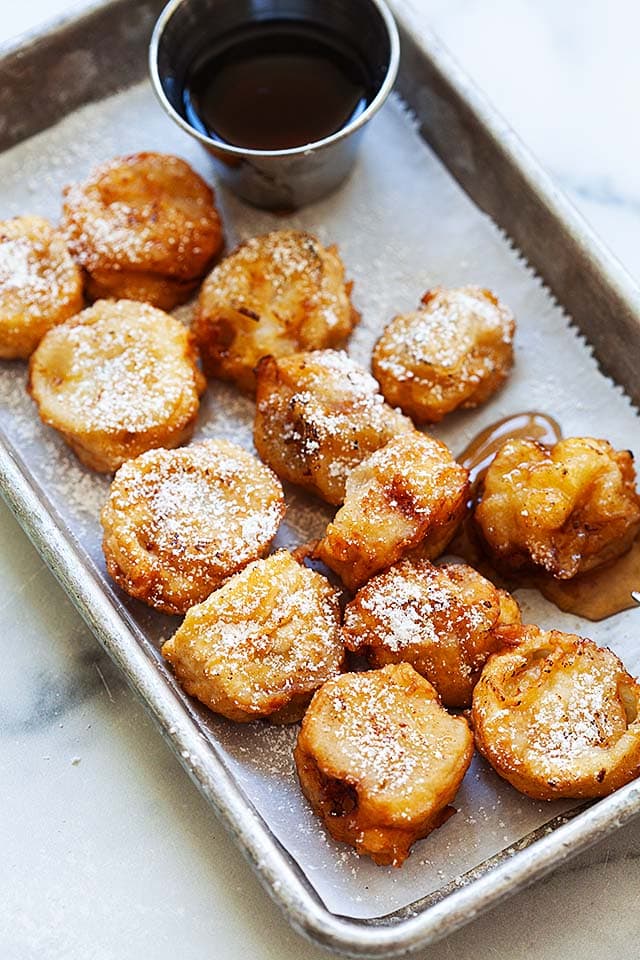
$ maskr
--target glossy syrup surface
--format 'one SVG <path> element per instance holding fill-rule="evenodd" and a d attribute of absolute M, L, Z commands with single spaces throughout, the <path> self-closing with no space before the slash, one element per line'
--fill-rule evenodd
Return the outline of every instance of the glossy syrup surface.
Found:
<path fill-rule="evenodd" d="M 616 560 L 595 570 L 569 580 L 562 581 L 546 576 L 531 577 L 531 585 L 536 587 L 544 596 L 562 610 L 595 621 L 601 620 L 627 609 L 638 607 L 638 601 L 632 595 L 640 590 L 640 539 L 636 539 L 629 550 Z"/>
<path fill-rule="evenodd" d="M 473 438 L 457 459 L 470 473 L 470 481 L 473 485 L 486 469 L 501 446 L 509 439 L 530 439 L 547 446 L 552 446 L 562 439 L 561 428 L 555 419 L 546 414 L 538 412 L 524 412 L 504 418 L 484 429 Z"/>
<path fill-rule="evenodd" d="M 593 621 L 601 620 L 638 605 L 639 600 L 632 595 L 640 591 L 640 538 L 636 540 L 628 552 L 616 560 L 593 571 L 569 580 L 558 580 L 544 573 L 512 574 L 496 571 L 484 552 L 475 529 L 472 510 L 485 471 L 500 447 L 507 439 L 530 439 L 551 447 L 563 438 L 561 428 L 554 418 L 540 412 L 523 412 L 503 419 L 483 430 L 472 440 L 456 459 L 470 471 L 472 492 L 469 512 L 449 548 L 449 552 L 459 556 L 493 582 L 510 590 L 522 587 L 536 588 L 546 598 L 562 610 Z"/>
<path fill-rule="evenodd" d="M 276 20 L 249 25 L 228 35 L 197 59 L 187 74 L 181 98 L 185 117 L 192 126 L 221 143 L 258 150 L 282 150 L 313 143 L 339 131 L 363 112 L 374 97 L 377 89 L 361 57 L 343 38 L 319 24 L 292 20 Z"/>

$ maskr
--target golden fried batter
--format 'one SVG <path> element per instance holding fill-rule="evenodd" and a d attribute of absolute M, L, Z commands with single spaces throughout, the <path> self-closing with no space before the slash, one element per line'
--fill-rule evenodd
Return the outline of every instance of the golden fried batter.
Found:
<path fill-rule="evenodd" d="M 477 287 L 450 289 L 438 287 L 427 292 L 422 299 L 423 306 L 415 312 L 395 317 L 385 329 L 373 349 L 372 370 L 388 403 L 399 407 L 418 423 L 437 422 L 454 409 L 475 407 L 485 402 L 501 385 L 508 375 L 513 362 L 512 342 L 515 326 L 513 315 L 490 291 Z"/>
<path fill-rule="evenodd" d="M 257 405 L 254 429 L 254 441 L 259 454 L 282 478 L 302 486 L 333 504 L 340 504 L 344 499 L 346 477 L 355 466 L 394 437 L 413 430 L 411 421 L 385 403 L 373 378 L 343 352 L 326 350 L 295 354 L 284 358 L 264 357 L 257 367 Z"/>
<path fill-rule="evenodd" d="M 633 458 L 629 451 L 616 451 L 607 441 L 588 438 L 572 438 L 561 441 L 550 449 L 530 440 L 509 440 L 500 449 L 486 472 L 480 501 L 475 509 L 475 521 L 494 561 L 511 570 L 533 566 L 544 570 L 559 579 L 568 579 L 616 558 L 628 549 L 640 529 L 640 497 L 636 491 Z"/>
<path fill-rule="evenodd" d="M 465 511 L 468 488 L 468 472 L 455 461 L 444 443 L 414 431 L 398 437 L 371 455 L 352 471 L 347 479 L 345 502 L 329 525 L 317 550 L 317 555 L 338 574 L 349 589 L 355 591 L 374 574 L 409 554 L 434 559 L 445 549 Z"/>
<path fill-rule="evenodd" d="M 101 517 L 104 534 L 103 547 L 108 572 L 123 590 L 153 607 L 168 613 L 183 613 L 194 604 L 202 602 L 226 578 L 265 554 L 276 532 L 285 510 L 282 487 L 272 471 L 243 449 L 225 440 L 207 440 L 178 450 L 156 449 L 124 464 L 117 472 Z"/>
<path fill-rule="evenodd" d="M 194 427 L 204 380 L 196 365 L 196 352 L 188 331 L 174 318 L 146 304 L 126 301 L 100 301 L 47 333 L 30 359 L 29 390 L 45 423 L 57 429 L 85 465 L 101 472 L 113 472 L 125 461 L 153 447 L 175 447 L 188 440 Z"/>
<path fill-rule="evenodd" d="M 359 854 L 369 855 L 376 863 L 400 866 L 408 855 L 411 845 L 442 824 L 448 817 L 447 805 L 452 802 L 473 756 L 473 740 L 465 718 L 451 716 L 440 706 L 435 689 L 406 662 L 365 673 L 350 673 L 328 682 L 316 693 L 304 718 L 294 754 L 298 775 L 304 793 L 334 839 L 353 845 Z"/>
<path fill-rule="evenodd" d="M 513 630 L 515 647 L 490 656 L 474 692 L 472 717 L 477 747 L 500 775 L 523 793 L 540 800 L 605 796 L 640 774 L 640 720 L 638 716 L 640 685 L 627 673 L 618 657 L 606 648 L 599 648 L 591 641 L 557 631 L 544 631 L 533 625 Z"/>
<path fill-rule="evenodd" d="M 145 152 L 115 159 L 95 169 L 84 182 L 66 188 L 63 212 L 63 228 L 72 253 L 87 273 L 87 291 L 92 299 L 107 297 L 140 300 L 168 310 L 189 298 L 222 246 L 222 229 L 212 190 L 184 161 L 174 156 Z"/>
<path fill-rule="evenodd" d="M 0 359 L 28 358 L 48 330 L 83 309 L 82 277 L 66 246 L 63 238 L 45 219 L 35 216 L 24 216 L 0 222 Z"/>
<path fill-rule="evenodd" d="M 340 637 L 340 610 L 336 591 L 323 576 L 299 564 L 284 550 L 263 559 L 255 561 L 230 579 L 204 602 L 190 609 L 183 624 L 162 649 L 163 656 L 171 663 L 178 679 L 186 691 L 215 712 L 241 723 L 264 717 L 278 723 L 289 723 L 300 719 L 315 689 L 341 671 L 345 652 Z"/>
<path fill-rule="evenodd" d="M 198 342 L 206 375 L 236 382 L 243 390 L 251 392 L 255 389 L 255 367 L 261 358 L 268 355 L 278 358 L 302 350 L 312 350 L 336 346 L 347 337 L 360 318 L 350 301 L 352 284 L 345 282 L 344 267 L 335 246 L 324 248 L 314 236 L 300 231 L 284 230 L 251 239 L 243 243 L 214 269 L 203 284 L 193 328 Z"/>
<path fill-rule="evenodd" d="M 507 625 L 521 622 L 518 605 L 508 593 L 499 589 L 466 564 L 452 563 L 435 566 L 427 560 L 405 560 L 373 578 L 357 594 L 345 610 L 343 636 L 347 649 L 365 655 L 372 666 L 380 667 L 390 663 L 408 662 L 434 686 L 445 706 L 455 708 L 470 707 L 473 689 L 488 656 L 502 646 L 500 630 Z"/>

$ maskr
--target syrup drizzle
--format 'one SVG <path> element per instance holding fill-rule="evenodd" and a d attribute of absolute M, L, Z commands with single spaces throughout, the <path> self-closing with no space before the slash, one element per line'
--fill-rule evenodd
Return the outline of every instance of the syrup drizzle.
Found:
<path fill-rule="evenodd" d="M 547 446 L 553 446 L 562 439 L 561 429 L 556 420 L 545 414 L 537 412 L 519 413 L 498 421 L 483 430 L 473 438 L 457 459 L 470 473 L 470 481 L 473 486 L 477 483 L 499 449 L 509 439 L 530 439 Z"/>
<path fill-rule="evenodd" d="M 473 438 L 457 459 L 470 472 L 471 490 L 468 513 L 447 552 L 460 557 L 497 585 L 513 591 L 518 588 L 534 588 L 563 611 L 594 621 L 599 621 L 640 604 L 640 538 L 636 539 L 630 550 L 621 557 L 593 571 L 569 580 L 558 580 L 544 573 L 505 575 L 495 570 L 483 551 L 473 523 L 472 512 L 484 474 L 499 448 L 509 439 L 530 439 L 550 447 L 562 439 L 562 431 L 556 420 L 541 412 L 525 412 L 505 418 L 486 428 Z"/>
<path fill-rule="evenodd" d="M 567 581 L 556 580 L 547 576 L 532 577 L 532 584 L 549 600 L 562 610 L 595 621 L 601 620 L 627 609 L 637 607 L 640 602 L 640 539 L 636 538 L 629 551 L 616 560 L 600 568 Z"/>

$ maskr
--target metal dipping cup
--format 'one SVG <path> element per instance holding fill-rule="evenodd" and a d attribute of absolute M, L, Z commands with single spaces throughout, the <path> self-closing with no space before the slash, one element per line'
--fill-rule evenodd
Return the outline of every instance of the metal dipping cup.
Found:
<path fill-rule="evenodd" d="M 308 204 L 335 189 L 350 172 L 364 127 L 386 100 L 394 84 L 399 64 L 399 40 L 394 20 L 384 0 L 171 0 L 160 15 L 152 36 L 149 53 L 151 77 L 155 92 L 167 113 L 186 132 L 200 141 L 213 158 L 219 179 L 235 193 L 255 206 L 279 210 L 292 210 Z M 298 20 L 322 25 L 345 37 L 369 67 L 378 87 L 376 95 L 362 113 L 337 132 L 321 140 L 293 148 L 278 150 L 259 150 L 229 145 L 212 138 L 191 126 L 182 113 L 181 95 L 188 69 L 217 39 L 244 26 L 274 20 Z"/>

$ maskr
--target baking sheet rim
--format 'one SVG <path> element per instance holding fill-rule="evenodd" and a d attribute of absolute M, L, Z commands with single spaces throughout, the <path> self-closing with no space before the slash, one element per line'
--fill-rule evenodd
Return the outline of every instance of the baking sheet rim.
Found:
<path fill-rule="evenodd" d="M 353 956 L 397 956 L 412 952 L 453 932 L 486 910 L 525 887 L 640 814 L 640 782 L 633 782 L 557 827 L 545 826 L 519 841 L 517 852 L 492 858 L 488 869 L 482 864 L 471 874 L 481 873 L 441 899 L 424 907 L 419 902 L 376 920 L 358 920 L 341 917 L 327 910 L 292 858 L 283 849 L 173 693 L 166 687 L 155 663 L 148 658 L 125 611 L 101 587 L 93 571 L 88 575 L 84 552 L 45 505 L 18 457 L 0 434 L 0 493 L 33 543 L 103 647 L 116 662 L 174 750 L 180 762 L 225 823 L 273 899 L 277 902 L 295 928 L 318 943 Z M 81 22 L 84 17 L 111 4 L 91 1 L 77 11 L 0 48 L 0 57 L 34 44 L 51 30 L 61 31 Z M 532 169 L 538 165 L 528 157 Z M 551 828 L 548 836 L 538 836 Z"/>

